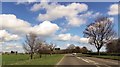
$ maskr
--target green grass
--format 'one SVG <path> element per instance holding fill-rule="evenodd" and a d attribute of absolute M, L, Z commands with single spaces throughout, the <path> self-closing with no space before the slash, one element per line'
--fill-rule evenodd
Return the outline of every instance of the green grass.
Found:
<path fill-rule="evenodd" d="M 9 55 L 5 54 L 3 55 L 2 56 L 2 63 L 3 65 L 8 64 L 14 63 L 20 61 L 28 60 L 29 59 L 29 55 L 23 55 L 17 54 L 19 55 L 11 54 Z"/>
<path fill-rule="evenodd" d="M 52 54 L 54 55 L 49 56 L 51 55 L 45 55 L 47 56 L 43 55 L 42 58 L 37 57 L 37 58 L 31 60 L 30 58 L 29 60 L 29 55 L 3 55 L 3 60 L 2 58 L 3 64 L 4 65 L 54 65 L 58 63 L 64 55 L 62 54 Z"/>
<path fill-rule="evenodd" d="M 2 55 L 0 55 L 0 65 L 2 65 Z"/>

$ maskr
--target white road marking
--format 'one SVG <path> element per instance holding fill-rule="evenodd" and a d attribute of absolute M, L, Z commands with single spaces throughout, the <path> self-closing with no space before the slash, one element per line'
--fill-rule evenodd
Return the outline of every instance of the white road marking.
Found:
<path fill-rule="evenodd" d="M 82 60 L 88 63 L 92 63 L 96 65 L 97 67 L 101 67 L 99 66 L 100 64 L 92 60 L 88 59 L 84 59 L 80 57 L 75 57 Z M 106 65 L 104 66 L 110 67 L 112 66 Z"/>
<path fill-rule="evenodd" d="M 66 55 L 64 55 L 64 57 L 55 65 L 59 65 L 62 61 Z"/>
<path fill-rule="evenodd" d="M 111 61 L 109 61 L 101 59 L 99 59 L 99 60 L 110 63 L 117 64 L 117 65 L 119 64 Z"/>

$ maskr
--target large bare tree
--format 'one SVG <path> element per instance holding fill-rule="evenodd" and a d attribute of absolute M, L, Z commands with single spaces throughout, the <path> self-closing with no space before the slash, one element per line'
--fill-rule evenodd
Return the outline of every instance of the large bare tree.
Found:
<path fill-rule="evenodd" d="M 113 29 L 113 25 L 114 27 L 113 23 L 109 18 L 105 17 L 99 17 L 101 18 L 97 18 L 94 23 L 92 23 L 89 25 L 87 27 L 83 33 L 84 33 L 84 37 L 85 37 L 89 38 L 89 42 L 90 44 L 95 46 L 97 49 L 98 54 L 100 55 L 100 51 L 101 47 L 107 43 L 109 41 L 114 38 L 115 34 L 115 31 Z"/>
<path fill-rule="evenodd" d="M 24 50 L 28 52 L 29 54 L 30 52 L 30 56 L 32 60 L 33 59 L 33 55 L 36 50 L 36 46 L 37 48 L 36 44 L 37 46 L 36 41 L 37 35 L 36 35 L 32 33 L 28 33 L 30 34 L 26 35 L 26 39 L 24 45 L 23 46 Z"/>

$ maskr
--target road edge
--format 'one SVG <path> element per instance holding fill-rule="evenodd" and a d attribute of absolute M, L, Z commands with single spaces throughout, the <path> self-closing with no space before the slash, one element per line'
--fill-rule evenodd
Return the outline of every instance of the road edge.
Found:
<path fill-rule="evenodd" d="M 66 53 L 62 58 L 56 65 L 59 65 L 62 61 L 66 55 Z"/>

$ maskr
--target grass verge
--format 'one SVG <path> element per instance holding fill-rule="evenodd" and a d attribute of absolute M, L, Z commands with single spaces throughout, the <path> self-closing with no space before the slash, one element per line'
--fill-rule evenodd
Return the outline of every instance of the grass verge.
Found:
<path fill-rule="evenodd" d="M 57 64 L 64 55 L 62 54 L 52 54 L 54 55 L 50 55 L 42 56 L 42 58 L 36 58 L 31 60 L 31 58 L 30 60 L 28 55 L 4 55 L 3 58 L 2 62 L 3 60 L 3 65 L 53 65 Z"/>

